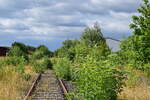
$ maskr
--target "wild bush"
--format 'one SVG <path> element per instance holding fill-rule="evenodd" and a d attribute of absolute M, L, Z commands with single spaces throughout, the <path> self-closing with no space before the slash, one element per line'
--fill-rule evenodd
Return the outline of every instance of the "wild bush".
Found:
<path fill-rule="evenodd" d="M 76 91 L 75 92 L 74 99 L 77 100 L 116 100 L 117 96 L 117 94 L 121 91 L 123 83 L 124 76 L 123 75 L 124 73 L 119 70 L 118 70 L 112 66 L 110 66 L 111 64 L 107 61 L 101 61 L 97 62 L 97 61 L 90 57 L 88 58 L 87 56 L 86 62 L 82 63 L 77 69 L 76 67 L 75 79 L 75 84 L 77 87 Z"/>
<path fill-rule="evenodd" d="M 52 64 L 51 60 L 47 57 L 44 57 L 42 60 L 42 66 L 45 66 L 45 68 L 50 69 L 52 69 L 53 64 Z"/>
<path fill-rule="evenodd" d="M 107 42 L 106 41 L 103 36 L 102 31 L 101 33 L 101 29 L 98 23 L 96 22 L 93 27 L 88 28 L 90 27 L 88 27 L 85 29 L 81 36 L 81 40 L 85 42 L 85 44 L 89 46 L 89 47 L 93 47 L 95 44 L 99 44 Z"/>
<path fill-rule="evenodd" d="M 28 56 L 21 48 L 17 46 L 13 46 L 13 48 L 12 46 L 10 50 L 7 55 L 8 56 L 13 57 L 17 56 L 15 57 L 23 57 L 27 60 L 28 60 Z"/>
<path fill-rule="evenodd" d="M 32 59 L 40 59 L 44 57 L 51 57 L 53 55 L 51 51 L 49 51 L 47 47 L 43 45 L 42 45 L 40 46 L 39 46 L 33 54 L 32 57 Z"/>
<path fill-rule="evenodd" d="M 12 65 L 16 66 L 22 64 L 20 65 L 24 65 L 28 63 L 27 62 L 25 58 L 23 57 L 19 57 L 16 56 L 12 57 L 8 57 L 2 60 L 1 63 L 3 63 L 3 65 Z"/>
<path fill-rule="evenodd" d="M 35 72 L 40 73 L 44 72 L 46 69 L 52 69 L 53 64 L 52 63 L 48 57 L 45 57 L 39 60 L 35 60 L 32 65 L 33 65 Z"/>
<path fill-rule="evenodd" d="M 21 74 L 23 74 L 25 69 L 25 64 L 27 64 L 27 62 L 24 57 L 6 57 L 8 58 L 1 59 L 0 64 L 0 68 L 3 67 L 8 66 L 12 67 L 13 66 L 16 70 L 18 72 Z"/>
<path fill-rule="evenodd" d="M 60 48 L 56 50 L 55 55 L 62 58 L 65 57 L 66 57 L 70 60 L 74 60 L 76 53 L 75 55 L 74 47 L 78 44 L 80 44 L 80 41 L 78 40 L 65 40 L 62 44 L 64 45 Z"/>
<path fill-rule="evenodd" d="M 17 47 L 21 49 L 24 53 L 27 53 L 27 46 L 24 44 L 20 42 L 14 42 L 12 45 L 12 47 Z"/>
<path fill-rule="evenodd" d="M 46 68 L 40 64 L 36 62 L 34 62 L 33 65 L 33 70 L 37 73 L 43 73 L 44 72 Z"/>
<path fill-rule="evenodd" d="M 66 58 L 62 58 L 61 60 L 60 58 L 54 66 L 54 68 L 56 76 L 64 80 L 70 80 L 71 78 L 71 71 L 70 67 L 71 67 L 70 61 Z"/>

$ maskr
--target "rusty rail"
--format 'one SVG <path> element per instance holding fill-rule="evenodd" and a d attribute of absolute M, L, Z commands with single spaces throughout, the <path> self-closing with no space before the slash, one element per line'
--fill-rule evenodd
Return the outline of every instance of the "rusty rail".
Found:
<path fill-rule="evenodd" d="M 61 80 L 58 78 L 59 83 L 61 87 L 65 97 L 67 97 L 67 93 L 68 93 L 67 89 L 62 81 L 63 80 Z M 67 100 L 72 100 L 68 98 Z"/>
<path fill-rule="evenodd" d="M 40 79 L 41 77 L 41 73 L 40 73 L 35 80 L 32 85 L 30 89 L 24 99 L 25 100 L 27 100 L 30 95 L 31 97 L 31 95 L 33 91 L 36 86 L 36 85 Z"/>
<path fill-rule="evenodd" d="M 37 84 L 41 77 L 41 72 L 36 78 L 32 85 L 27 94 L 23 100 L 28 100 L 28 99 L 32 94 Z M 61 81 L 58 77 L 57 79 L 62 89 L 62 91 L 65 97 L 66 97 L 68 92 L 67 89 L 62 81 L 62 79 Z M 72 99 L 68 99 L 66 100 L 70 100 Z"/>

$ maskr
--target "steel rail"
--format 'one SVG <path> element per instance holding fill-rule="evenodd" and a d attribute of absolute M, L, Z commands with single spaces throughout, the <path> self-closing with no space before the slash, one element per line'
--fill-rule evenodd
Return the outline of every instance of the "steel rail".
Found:
<path fill-rule="evenodd" d="M 30 97 L 35 88 L 37 84 L 41 77 L 41 73 L 40 73 L 35 80 L 32 85 L 24 99 L 25 100 L 27 100 L 29 97 L 29 95 Z"/>
<path fill-rule="evenodd" d="M 66 87 L 61 79 L 57 78 L 61 87 L 65 97 L 67 97 L 68 91 Z M 72 100 L 68 98 L 67 100 Z"/>
<path fill-rule="evenodd" d="M 23 100 L 28 100 L 28 99 L 32 94 L 34 90 L 35 89 L 37 84 L 39 81 L 41 77 L 41 72 L 36 78 L 32 85 L 27 94 Z M 67 89 L 62 81 L 62 79 L 61 81 L 58 77 L 57 79 L 58 81 L 60 86 L 62 89 L 62 91 L 65 97 L 66 97 L 68 92 Z M 66 100 L 70 100 L 72 99 L 68 99 Z"/>

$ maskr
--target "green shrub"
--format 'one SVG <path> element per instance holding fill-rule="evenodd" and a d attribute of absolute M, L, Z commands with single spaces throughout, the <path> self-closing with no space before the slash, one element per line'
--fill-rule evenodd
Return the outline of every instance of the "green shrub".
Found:
<path fill-rule="evenodd" d="M 25 44 L 18 42 L 14 42 L 12 45 L 12 47 L 16 47 L 20 48 L 23 52 L 27 53 L 27 46 Z"/>
<path fill-rule="evenodd" d="M 116 100 L 117 96 L 117 95 L 121 90 L 123 83 L 122 79 L 123 80 L 124 79 L 123 75 L 124 73 L 116 69 L 112 66 L 111 65 L 107 60 L 103 61 L 97 61 L 90 57 L 88 57 L 84 63 L 80 64 L 78 68 L 76 68 L 75 74 L 74 78 L 75 84 L 77 87 L 76 91 L 73 93 L 75 94 L 74 97 L 75 100 Z"/>
<path fill-rule="evenodd" d="M 18 66 L 23 66 L 28 63 L 27 62 L 24 58 L 25 57 L 9 57 L 1 59 L 0 60 L 0 68 L 10 65 L 11 66 L 15 66 L 17 70 Z"/>
<path fill-rule="evenodd" d="M 42 66 L 45 66 L 46 69 L 52 69 L 53 64 L 52 63 L 50 59 L 46 57 L 43 58 L 41 64 L 42 62 Z"/>
<path fill-rule="evenodd" d="M 54 68 L 56 76 L 64 80 L 70 80 L 71 78 L 71 72 L 70 68 L 71 66 L 70 61 L 66 58 L 62 58 L 64 59 L 59 59 L 55 65 L 54 64 Z"/>
<path fill-rule="evenodd" d="M 44 72 L 46 69 L 52 69 L 52 64 L 49 58 L 45 57 L 43 59 L 39 60 L 35 60 L 32 64 L 34 67 L 35 72 L 40 73 Z"/>
<path fill-rule="evenodd" d="M 132 64 L 132 68 L 133 67 L 136 69 L 147 72 L 148 75 L 149 73 L 149 66 L 146 65 L 149 64 L 150 58 L 150 27 L 149 29 L 150 25 L 150 14 L 147 12 L 150 12 L 150 4 L 149 0 L 142 0 L 143 2 L 143 3 L 139 9 L 137 9 L 137 10 L 139 14 L 136 16 L 132 16 L 132 24 L 131 22 L 130 27 L 133 31 L 133 35 L 130 36 L 125 40 L 121 42 L 121 51 L 123 56 L 122 56 L 124 60 L 125 61 L 130 64 Z"/>
<path fill-rule="evenodd" d="M 1 59 L 0 64 L 0 71 L 1 69 L 1 68 L 5 68 L 6 66 L 10 67 L 14 67 L 15 71 L 20 73 L 21 76 L 23 73 L 24 73 L 26 61 L 24 58 L 25 57 L 9 57 Z"/>
<path fill-rule="evenodd" d="M 36 73 L 43 73 L 44 72 L 46 68 L 39 63 L 37 62 L 35 62 L 31 65 L 33 65 L 33 68 Z"/>
<path fill-rule="evenodd" d="M 145 64 L 144 67 L 144 71 L 145 73 L 149 78 L 150 74 L 150 64 Z"/>
<path fill-rule="evenodd" d="M 33 54 L 32 57 L 32 59 L 40 59 L 44 57 L 51 57 L 52 56 L 52 52 L 50 52 L 46 46 L 40 45 L 42 46 L 39 46 Z"/>
<path fill-rule="evenodd" d="M 27 81 L 31 79 L 31 75 L 29 74 L 23 74 L 22 78 L 23 76 L 23 80 L 24 79 Z"/>
<path fill-rule="evenodd" d="M 10 50 L 7 55 L 7 56 L 14 57 L 23 57 L 27 60 L 28 60 L 28 56 L 20 47 L 14 46 L 13 47 L 12 46 Z"/>
<path fill-rule="evenodd" d="M 25 65 L 22 63 L 21 63 L 16 66 L 15 67 L 17 71 L 21 74 L 23 74 L 25 69 Z"/>
<path fill-rule="evenodd" d="M 21 64 L 24 65 L 27 63 L 26 59 L 23 57 L 18 57 L 14 56 L 16 57 L 10 57 L 6 58 L 1 62 L 5 65 L 12 65 L 16 66 Z"/>

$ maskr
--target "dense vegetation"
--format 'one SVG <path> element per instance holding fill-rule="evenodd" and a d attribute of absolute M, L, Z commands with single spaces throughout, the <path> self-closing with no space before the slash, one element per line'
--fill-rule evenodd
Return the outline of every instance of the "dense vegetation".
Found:
<path fill-rule="evenodd" d="M 22 43 L 16 42 L 14 43 L 13 43 L 6 57 L 1 57 L 0 60 L 0 89 L 1 87 L 0 94 L 0 99 L 5 100 L 14 100 L 18 99 L 22 100 L 22 97 L 25 95 L 24 92 L 31 84 L 33 80 L 32 79 L 35 75 L 36 73 L 40 73 L 45 71 L 47 69 L 52 69 L 52 64 L 50 60 L 50 56 L 51 58 L 53 54 L 51 51 L 50 52 L 46 46 L 42 45 L 36 48 L 34 47 L 28 46 Z"/>
<path fill-rule="evenodd" d="M 149 64 L 150 56 L 150 4 L 147 0 L 143 0 L 143 5 L 137 11 L 141 14 L 138 16 L 132 16 L 132 24 L 130 24 L 130 27 L 133 31 L 133 35 L 126 40 L 121 41 L 121 50 L 116 52 L 112 52 L 108 46 L 99 26 L 96 22 L 93 27 L 87 27 L 82 34 L 79 40 L 67 40 L 63 42 L 63 46 L 58 49 L 55 53 L 56 57 L 55 60 L 55 64 L 54 68 L 57 76 L 65 80 L 72 81 L 76 88 L 71 94 L 70 92 L 70 97 L 76 100 L 116 100 L 118 94 L 122 91 L 124 84 L 132 87 L 136 85 L 141 76 L 139 76 L 135 73 L 135 69 L 143 72 L 146 78 L 150 72 L 150 62 Z"/>
<path fill-rule="evenodd" d="M 140 77 L 149 77 L 150 73 L 150 4 L 148 0 L 143 0 L 143 4 L 137 11 L 141 14 L 138 16 L 132 16 L 132 22 L 129 27 L 133 30 L 133 34 L 125 40 L 121 41 L 120 50 L 116 52 L 112 52 L 108 45 L 107 46 L 106 40 L 103 35 L 100 28 L 98 23 L 96 23 L 91 27 L 87 27 L 83 32 L 78 40 L 66 40 L 63 42 L 61 47 L 57 49 L 54 53 L 50 51 L 46 46 L 42 45 L 36 48 L 31 46 L 26 45 L 22 43 L 16 42 L 12 44 L 10 50 L 5 58 L 0 58 L 0 85 L 5 87 L 4 83 L 5 84 L 10 86 L 8 90 L 11 90 L 11 92 L 18 91 L 25 86 L 26 82 L 31 79 L 32 75 L 26 72 L 26 68 L 30 66 L 32 70 L 32 73 L 39 73 L 43 72 L 47 69 L 54 69 L 56 76 L 62 79 L 62 80 L 71 81 L 74 86 L 75 84 L 76 89 L 68 94 L 68 98 L 75 100 L 117 100 L 118 95 L 123 91 L 124 87 L 134 87 L 139 84 Z M 8 98 L 10 94 L 4 96 L 3 91 L 8 91 L 1 86 L 2 90 L 0 93 L 0 98 L 7 99 L 7 100 L 18 97 L 18 92 L 12 97 Z M 20 88 L 17 88 L 16 84 L 19 80 Z M 13 83 L 9 82 L 10 79 Z"/>
<path fill-rule="evenodd" d="M 116 100 L 118 92 L 120 92 L 123 84 L 124 76 L 124 72 L 121 71 L 121 69 L 116 67 L 114 63 L 110 61 L 112 55 L 110 50 L 106 43 L 106 41 L 101 32 L 100 28 L 96 22 L 93 27 L 89 28 L 86 28 L 82 35 L 80 40 L 69 40 L 65 41 L 63 46 L 57 51 L 57 55 L 59 59 L 58 58 L 56 64 L 54 67 L 57 76 L 60 77 L 65 80 L 70 80 L 74 83 L 77 88 L 74 92 L 69 95 L 76 100 Z M 67 55 L 64 55 L 64 50 Z"/>

